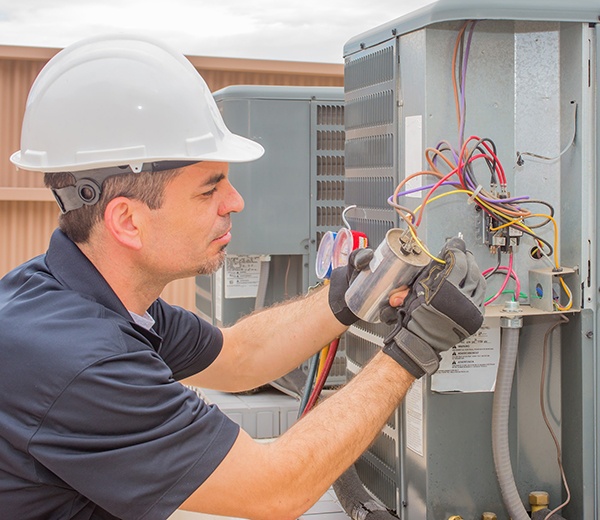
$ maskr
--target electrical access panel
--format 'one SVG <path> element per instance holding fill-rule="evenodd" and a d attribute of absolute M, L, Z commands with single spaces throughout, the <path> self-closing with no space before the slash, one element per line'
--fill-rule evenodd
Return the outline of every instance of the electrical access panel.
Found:
<path fill-rule="evenodd" d="M 600 5 L 589 0 L 569 2 L 440 0 L 351 39 L 344 47 L 345 73 L 346 188 L 345 192 L 346 216 L 351 228 L 364 233 L 375 247 L 393 226 L 411 230 L 416 244 L 427 249 L 433 262 L 448 237 L 462 236 L 487 280 L 485 324 L 477 335 L 443 354 L 439 372 L 416 381 L 371 448 L 355 464 L 365 488 L 400 518 L 407 520 L 462 518 L 475 519 L 490 511 L 503 520 L 510 516 L 492 447 L 501 441 L 510 444 L 510 453 L 500 458 L 510 463 L 518 500 L 529 513 L 529 492 L 548 491 L 551 509 L 560 507 L 562 516 L 569 519 L 598 518 L 598 362 L 596 335 L 597 254 L 598 54 L 598 20 Z M 358 322 L 345 334 L 348 374 L 351 378 L 381 347 L 390 327 L 379 323 Z M 517 329 L 518 351 L 508 398 L 509 413 L 507 433 L 491 426 L 499 367 L 506 362 L 505 343 L 516 336 L 507 329 Z"/>

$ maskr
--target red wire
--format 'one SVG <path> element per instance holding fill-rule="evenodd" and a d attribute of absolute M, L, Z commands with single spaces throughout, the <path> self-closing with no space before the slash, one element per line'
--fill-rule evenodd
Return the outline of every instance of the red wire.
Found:
<path fill-rule="evenodd" d="M 430 197 L 437 188 L 444 182 L 458 171 L 458 168 L 456 168 L 442 178 L 429 190 L 422 203 L 418 218 L 414 224 L 416 228 L 420 225 L 425 207 Z"/>
<path fill-rule="evenodd" d="M 462 159 L 465 149 L 465 145 L 471 141 L 480 141 L 478 144 L 483 146 L 488 152 L 490 157 L 488 157 L 484 154 L 477 157 L 486 157 L 494 162 L 495 166 L 495 170 L 498 176 L 499 183 L 502 185 L 506 185 L 507 182 L 505 172 L 501 163 L 501 162 L 491 147 L 486 141 L 482 141 L 478 136 L 470 136 L 463 146 L 463 149 L 459 159 L 462 161 Z"/>
<path fill-rule="evenodd" d="M 462 187 L 465 188 L 464 181 L 460 174 L 462 170 L 462 158 L 468 142 L 474 138 L 470 137 L 463 145 L 461 152 L 459 156 L 459 162 L 458 166 L 449 173 L 443 177 L 429 190 L 422 203 L 418 218 L 414 224 L 416 228 L 420 225 L 424 212 L 427 202 L 435 190 L 443 183 L 454 174 L 458 174 L 460 182 Z"/>
<path fill-rule="evenodd" d="M 337 338 L 330 343 L 328 354 L 321 375 L 317 381 L 304 410 L 301 416 L 302 417 L 309 412 L 315 404 L 323 388 L 332 366 L 336 355 L 340 339 Z"/>
<path fill-rule="evenodd" d="M 484 146 L 491 156 L 496 166 L 495 170 L 498 176 L 499 183 L 502 185 L 506 185 L 507 183 L 505 172 L 503 167 L 499 159 L 487 142 L 483 141 L 481 144 Z"/>
<path fill-rule="evenodd" d="M 513 265 L 513 252 L 511 251 L 509 255 L 509 262 L 507 270 L 507 275 L 503 283 L 498 291 L 494 296 L 487 300 L 484 304 L 486 306 L 490 304 L 498 298 L 502 293 L 506 287 L 510 279 L 513 272 L 514 272 L 512 267 Z M 518 293 L 516 298 L 518 302 Z M 515 281 L 516 279 L 516 273 L 515 275 Z M 519 287 L 520 289 L 520 284 Z"/>
<path fill-rule="evenodd" d="M 482 159 L 486 159 L 493 162 L 495 166 L 495 171 L 498 177 L 498 180 L 501 185 L 506 185 L 506 178 L 504 170 L 499 159 L 487 142 L 481 141 L 479 137 L 475 136 L 470 136 L 463 144 L 458 159 L 458 166 L 438 181 L 428 192 L 423 201 L 417 218 L 414 224 L 417 228 L 421 223 L 427 202 L 434 192 L 446 181 L 453 175 L 457 174 L 460 184 L 463 189 L 471 189 L 466 184 L 463 172 L 466 165 L 470 164 L 476 160 Z M 471 156 L 465 164 L 464 159 L 468 144 L 472 141 L 478 141 L 485 149 L 488 153 L 487 154 L 482 152 Z"/>

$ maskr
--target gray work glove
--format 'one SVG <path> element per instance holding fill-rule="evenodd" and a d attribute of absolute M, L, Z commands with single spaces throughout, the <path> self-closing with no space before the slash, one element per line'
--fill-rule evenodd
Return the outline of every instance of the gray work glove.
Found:
<path fill-rule="evenodd" d="M 446 350 L 477 332 L 483 322 L 484 310 L 483 306 L 486 283 L 471 253 L 467 251 L 463 240 L 459 238 L 451 238 L 445 245 L 439 256 L 447 263 L 432 261 L 417 278 L 402 306 L 397 309 L 397 326 L 385 340 L 383 351 L 395 360 L 418 379 L 425 374 L 432 374 L 438 370 L 440 357 L 439 353 Z"/>
<path fill-rule="evenodd" d="M 348 259 L 348 264 L 337 268 L 332 271 L 330 277 L 329 300 L 329 304 L 336 318 L 343 324 L 348 326 L 353 324 L 359 319 L 347 306 L 345 299 L 345 294 L 351 284 L 359 273 L 369 265 L 373 256 L 373 250 L 368 248 L 359 248 L 351 252 Z"/>

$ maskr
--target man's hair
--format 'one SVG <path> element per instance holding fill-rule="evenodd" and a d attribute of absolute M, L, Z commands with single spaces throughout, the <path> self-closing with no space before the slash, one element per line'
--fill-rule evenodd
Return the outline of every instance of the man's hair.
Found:
<path fill-rule="evenodd" d="M 168 182 L 180 174 L 183 169 L 179 168 L 155 172 L 125 173 L 109 177 L 102 183 L 102 192 L 98 201 L 92 205 L 85 205 L 79 208 L 60 215 L 59 220 L 59 228 L 75 243 L 86 243 L 89 239 L 93 227 L 102 220 L 108 203 L 113 199 L 121 196 L 140 201 L 144 203 L 151 209 L 158 209 L 162 206 L 165 187 Z M 68 172 L 59 173 L 45 173 L 44 180 L 46 187 L 56 189 L 76 184 L 74 176 Z"/>

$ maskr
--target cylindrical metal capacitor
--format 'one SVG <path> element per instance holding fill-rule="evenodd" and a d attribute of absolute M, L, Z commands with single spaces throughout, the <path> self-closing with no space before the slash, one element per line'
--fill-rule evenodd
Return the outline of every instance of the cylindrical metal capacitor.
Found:
<path fill-rule="evenodd" d="M 395 228 L 388 231 L 385 238 L 380 244 L 376 250 L 368 268 L 360 272 L 344 296 L 349 309 L 362 320 L 373 323 L 380 322 L 379 314 L 381 309 L 387 302 L 392 291 L 398 287 L 412 284 L 419 273 L 429 263 L 430 259 L 415 242 L 405 230 Z"/>

